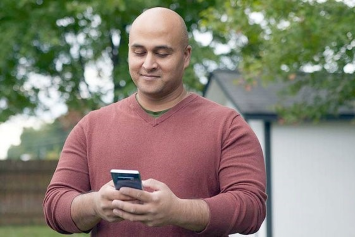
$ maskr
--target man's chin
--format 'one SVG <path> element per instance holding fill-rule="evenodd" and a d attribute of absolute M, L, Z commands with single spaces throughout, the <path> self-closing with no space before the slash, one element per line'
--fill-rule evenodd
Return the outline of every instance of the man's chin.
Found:
<path fill-rule="evenodd" d="M 157 88 L 139 88 L 138 90 L 140 94 L 154 98 L 155 97 L 161 97 L 163 94 L 162 90 Z"/>

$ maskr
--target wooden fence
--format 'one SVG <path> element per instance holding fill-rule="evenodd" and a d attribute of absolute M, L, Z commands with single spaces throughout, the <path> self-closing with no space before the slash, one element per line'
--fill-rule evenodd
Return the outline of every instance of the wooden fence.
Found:
<path fill-rule="evenodd" d="M 5 160 L 0 162 L 0 225 L 22 225 L 45 224 L 42 208 L 42 204 L 46 189 L 50 181 L 58 161 L 45 161 L 37 160 L 29 161 Z"/>

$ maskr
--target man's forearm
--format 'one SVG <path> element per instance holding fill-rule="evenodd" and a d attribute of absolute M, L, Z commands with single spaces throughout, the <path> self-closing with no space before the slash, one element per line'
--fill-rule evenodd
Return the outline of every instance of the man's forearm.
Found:
<path fill-rule="evenodd" d="M 83 194 L 76 197 L 73 201 L 71 207 L 71 215 L 74 222 L 79 229 L 83 231 L 87 231 L 93 228 L 101 219 L 95 212 L 94 207 L 94 197 L 95 193 L 91 193 Z"/>
<path fill-rule="evenodd" d="M 205 201 L 201 200 L 181 199 L 180 200 L 180 204 L 178 209 L 177 210 L 177 214 L 178 218 L 176 220 L 176 225 L 177 225 L 183 228 L 198 232 L 203 231 L 206 227 L 209 222 L 210 217 L 210 213 L 208 205 Z"/>

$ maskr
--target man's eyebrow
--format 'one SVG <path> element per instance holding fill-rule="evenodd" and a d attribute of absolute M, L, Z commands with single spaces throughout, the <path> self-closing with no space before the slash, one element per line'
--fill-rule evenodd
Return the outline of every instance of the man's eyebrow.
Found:
<path fill-rule="evenodd" d="M 133 48 L 144 48 L 144 46 L 139 44 L 134 44 L 130 46 Z"/>
<path fill-rule="evenodd" d="M 175 50 L 171 47 L 167 45 L 160 45 L 162 46 L 157 46 L 153 49 L 156 51 L 163 50 L 167 50 L 165 51 L 171 52 Z"/>
<path fill-rule="evenodd" d="M 153 50 L 155 51 L 162 50 L 166 50 L 170 52 L 170 51 L 174 51 L 175 50 L 171 47 L 167 45 L 158 45 L 160 46 L 155 46 Z M 139 44 L 134 44 L 130 47 L 133 48 L 146 48 L 143 45 Z"/>

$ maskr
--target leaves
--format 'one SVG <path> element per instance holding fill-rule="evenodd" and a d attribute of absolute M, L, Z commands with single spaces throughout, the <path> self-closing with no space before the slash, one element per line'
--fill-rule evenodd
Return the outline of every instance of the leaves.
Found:
<path fill-rule="evenodd" d="M 229 1 L 219 1 L 221 9 L 209 8 L 203 14 L 209 17 L 202 22 L 203 26 L 217 34 L 223 34 L 213 39 L 225 38 L 221 42 L 231 40 L 245 42 L 237 44 L 235 51 L 240 55 L 241 61 L 237 66 L 246 78 L 256 78 L 261 77 L 264 81 L 273 82 L 283 81 L 288 83 L 289 87 L 284 94 L 288 95 L 296 94 L 303 88 L 311 89 L 316 94 L 326 92 L 327 96 L 315 96 L 310 100 L 301 101 L 291 107 L 279 106 L 282 115 L 292 120 L 313 119 L 318 119 L 330 113 L 336 114 L 340 107 L 349 105 L 353 108 L 355 81 L 354 74 L 345 72 L 343 67 L 350 66 L 355 67 L 355 24 L 355 8 L 348 6 L 343 2 L 330 0 L 322 2 L 312 1 L 283 1 L 279 0 L 253 1 Z"/>
<path fill-rule="evenodd" d="M 52 123 L 48 123 L 42 124 L 40 128 L 37 129 L 33 128 L 25 128 L 20 137 L 21 141 L 21 145 L 11 146 L 8 152 L 7 157 L 10 159 L 58 159 L 66 138 L 73 127 L 80 121 L 83 116 L 83 114 L 77 111 L 71 110 L 65 114 L 55 119 Z"/>
<path fill-rule="evenodd" d="M 74 0 L 64 1 L 23 0 L 19 1 L 3 0 L 0 4 L 0 42 L 4 47 L 0 47 L 0 122 L 6 121 L 10 116 L 21 113 L 35 113 L 39 109 L 47 109 L 43 99 L 50 100 L 57 96 L 71 109 L 76 109 L 85 112 L 95 109 L 103 105 L 123 98 L 135 91 L 135 87 L 129 75 L 127 62 L 128 52 L 128 30 L 135 17 L 139 15 L 144 9 L 158 5 L 174 9 L 185 18 L 187 26 L 190 32 L 196 29 L 200 12 L 213 5 L 215 1 L 202 2 L 169 0 L 171 1 L 152 0 L 148 1 L 138 0 L 133 1 L 123 0 L 97 1 L 99 0 L 78 1 Z M 191 66 L 186 73 L 186 78 L 185 82 L 188 87 L 198 91 L 202 91 L 202 86 Z M 102 86 L 92 87 L 88 81 L 88 67 L 97 70 L 97 80 L 104 82 L 110 81 L 109 86 Z M 201 55 L 212 55 L 213 51 L 207 47 L 199 49 L 195 50 Z M 204 58 L 195 53 L 192 60 L 193 64 L 203 64 Z M 107 101 L 107 94 L 113 91 L 113 100 Z M 192 38 L 192 44 L 198 45 Z"/>
<path fill-rule="evenodd" d="M 260 77 L 266 82 L 284 81 L 290 83 L 284 94 L 296 94 L 303 88 L 311 88 L 315 91 L 327 91 L 328 96 L 312 101 L 304 101 L 292 108 L 282 107 L 283 114 L 290 113 L 298 114 L 295 118 L 319 118 L 319 114 L 336 113 L 341 106 L 353 106 L 355 79 L 349 68 L 354 67 L 355 43 L 355 8 L 334 0 L 321 2 L 313 1 L 293 1 L 270 0 L 262 1 L 228 0 L 198 1 L 156 0 L 144 1 L 112 0 L 103 2 L 96 0 L 80 1 L 2 0 L 0 4 L 0 44 L 4 46 L 0 48 L 0 122 L 7 120 L 10 116 L 21 113 L 35 113 L 39 108 L 46 109 L 43 97 L 51 99 L 55 93 L 67 104 L 68 108 L 79 109 L 85 112 L 125 97 L 136 90 L 128 72 L 127 58 L 128 52 L 128 29 L 134 18 L 147 8 L 157 6 L 170 7 L 184 17 L 191 36 L 193 31 L 211 32 L 213 40 L 209 45 L 203 46 L 190 37 L 193 48 L 192 65 L 186 72 L 185 83 L 192 90 L 201 91 L 203 86 L 196 76 L 196 69 L 200 76 L 214 68 L 239 68 L 247 82 Z M 88 81 L 88 68 L 96 69 L 96 76 L 105 86 L 92 87 Z M 220 45 L 226 45 L 231 49 L 218 55 L 214 53 Z M 113 96 L 111 101 L 106 98 L 111 92 Z"/>

